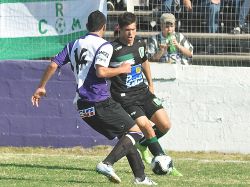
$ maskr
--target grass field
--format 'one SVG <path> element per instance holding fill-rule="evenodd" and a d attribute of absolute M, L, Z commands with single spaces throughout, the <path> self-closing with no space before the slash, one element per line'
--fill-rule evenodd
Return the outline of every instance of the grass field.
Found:
<path fill-rule="evenodd" d="M 85 149 L 78 147 L 70 149 L 35 148 L 20 148 L 0 147 L 0 186 L 9 187 L 14 186 L 23 187 L 38 186 L 36 187 L 49 186 L 68 186 L 72 187 L 79 186 L 96 186 L 100 187 L 105 186 L 109 187 L 114 186 L 134 186 L 132 182 L 133 177 L 126 159 L 123 159 L 115 164 L 115 170 L 122 180 L 122 184 L 113 184 L 108 181 L 106 177 L 96 173 L 95 168 L 96 164 L 104 158 L 106 154 L 110 151 L 110 147 L 96 147 L 92 149 Z M 158 186 L 170 187 L 191 186 L 239 186 L 250 187 L 250 155 L 230 154 L 209 153 L 173 152 L 168 152 L 174 159 L 176 168 L 183 173 L 184 177 L 162 176 L 156 176 L 151 170 L 149 165 L 146 165 L 146 172 L 148 176 L 158 183 Z"/>

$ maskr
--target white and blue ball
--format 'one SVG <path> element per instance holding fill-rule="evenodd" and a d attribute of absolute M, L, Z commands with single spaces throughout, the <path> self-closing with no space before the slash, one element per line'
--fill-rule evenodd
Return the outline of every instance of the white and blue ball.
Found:
<path fill-rule="evenodd" d="M 155 174 L 159 175 L 163 175 L 168 174 L 172 171 L 173 167 L 173 162 L 171 157 L 167 155 L 162 155 L 158 156 L 155 156 L 152 160 L 151 164 L 152 170 Z"/>

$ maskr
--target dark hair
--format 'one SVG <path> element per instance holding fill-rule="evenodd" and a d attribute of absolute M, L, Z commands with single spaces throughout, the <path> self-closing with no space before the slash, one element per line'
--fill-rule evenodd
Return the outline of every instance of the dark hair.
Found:
<path fill-rule="evenodd" d="M 93 12 L 88 16 L 88 21 L 86 25 L 87 28 L 89 32 L 95 32 L 101 30 L 101 29 L 106 23 L 106 18 L 104 14 L 98 10 L 97 10 Z"/>
<path fill-rule="evenodd" d="M 130 12 L 126 12 L 124 13 L 118 17 L 118 20 L 119 28 L 123 28 L 125 26 L 129 25 L 133 23 L 136 23 L 136 18 L 135 14 L 134 14 Z"/>

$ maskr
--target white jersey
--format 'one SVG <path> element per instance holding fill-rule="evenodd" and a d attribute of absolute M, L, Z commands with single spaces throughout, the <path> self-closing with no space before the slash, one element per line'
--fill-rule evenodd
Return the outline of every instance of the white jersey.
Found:
<path fill-rule="evenodd" d="M 59 67 L 69 62 L 71 63 L 71 66 L 74 73 L 77 85 L 76 96 L 74 100 L 75 102 L 79 99 L 89 102 L 97 102 L 102 101 L 110 97 L 109 85 L 105 78 L 98 78 L 96 75 L 96 70 L 95 68 L 97 64 L 106 67 L 108 67 L 113 52 L 113 48 L 111 44 L 102 38 L 96 35 L 92 34 L 87 34 L 87 35 L 76 40 L 66 45 L 66 46 L 59 54 L 55 56 L 52 60 L 59 65 Z"/>

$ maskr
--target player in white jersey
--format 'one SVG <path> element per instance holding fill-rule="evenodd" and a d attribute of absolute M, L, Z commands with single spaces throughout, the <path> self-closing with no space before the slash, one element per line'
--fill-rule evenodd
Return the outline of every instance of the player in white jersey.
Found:
<path fill-rule="evenodd" d="M 108 78 L 123 73 L 127 73 L 131 72 L 130 64 L 124 63 L 120 66 L 116 68 L 109 68 L 109 62 L 113 52 L 111 44 L 102 38 L 106 29 L 106 17 L 99 11 L 94 11 L 89 16 L 87 26 L 89 33 L 82 37 L 66 45 L 64 49 L 53 58 L 51 63 L 47 68 L 41 80 L 39 85 L 31 99 L 33 104 L 38 107 L 40 98 L 46 94 L 45 86 L 55 72 L 57 68 L 62 66 L 70 62 L 77 84 L 76 95 L 74 102 L 81 117 L 85 122 L 98 132 L 102 134 L 109 139 L 119 138 L 118 142 L 108 156 L 101 162 L 97 165 L 96 170 L 100 173 L 106 176 L 113 182 L 120 184 L 121 180 L 116 174 L 113 169 L 113 164 L 125 156 L 127 157 L 135 178 L 134 184 L 141 184 L 154 185 L 156 184 L 147 177 L 144 172 L 144 166 L 139 154 L 134 144 L 139 141 L 143 136 L 138 127 L 132 119 L 121 106 L 111 98 L 109 89 Z"/>

